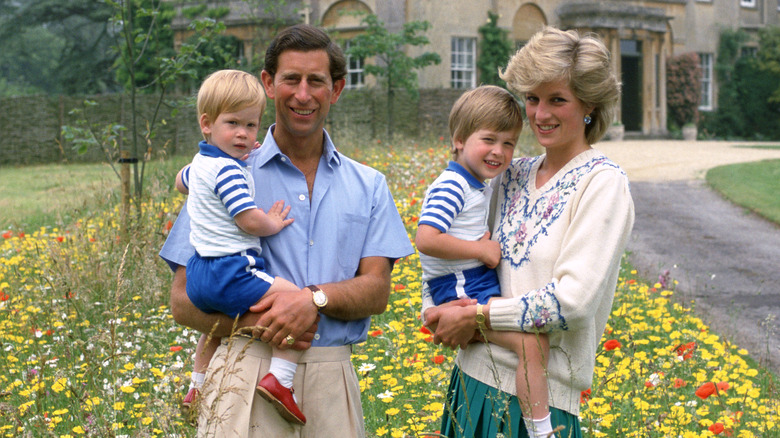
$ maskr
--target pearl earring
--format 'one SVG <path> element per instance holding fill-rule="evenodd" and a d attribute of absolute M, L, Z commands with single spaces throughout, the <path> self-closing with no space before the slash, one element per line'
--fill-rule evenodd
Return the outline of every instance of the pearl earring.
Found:
<path fill-rule="evenodd" d="M 590 114 L 586 114 L 584 117 L 584 122 L 587 126 L 588 125 L 592 122 L 592 118 L 591 118 Z"/>

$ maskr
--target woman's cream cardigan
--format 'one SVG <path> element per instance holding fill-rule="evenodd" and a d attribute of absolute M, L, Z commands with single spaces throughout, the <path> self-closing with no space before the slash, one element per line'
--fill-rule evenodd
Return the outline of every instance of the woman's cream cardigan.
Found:
<path fill-rule="evenodd" d="M 551 347 L 548 365 L 549 404 L 578 416 L 581 391 L 591 388 L 596 350 L 610 314 L 621 260 L 634 222 L 634 208 L 627 177 L 620 168 L 595 149 L 590 149 L 575 157 L 541 188 L 535 188 L 536 173 L 545 156 L 515 159 L 507 171 L 492 182 L 494 197 L 491 219 L 493 239 L 501 242 L 502 258 L 498 269 L 503 299 L 491 300 L 489 316 L 491 329 L 501 331 L 540 331 L 548 334 Z M 475 344 L 459 352 L 456 364 L 468 375 L 511 394 L 515 393 L 515 374 L 518 363 L 517 355 L 496 345 Z"/>

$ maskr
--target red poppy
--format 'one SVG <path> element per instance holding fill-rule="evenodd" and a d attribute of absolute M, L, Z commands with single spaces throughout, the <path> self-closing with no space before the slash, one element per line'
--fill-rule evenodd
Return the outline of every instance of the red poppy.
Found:
<path fill-rule="evenodd" d="M 703 400 L 716 393 L 717 389 L 716 385 L 712 382 L 707 382 L 702 385 L 696 390 L 695 395 Z"/>
<path fill-rule="evenodd" d="M 690 359 L 693 355 L 694 351 L 696 350 L 697 346 L 695 342 L 688 342 L 690 343 L 682 344 L 678 345 L 675 350 L 679 358 L 680 356 L 684 360 Z"/>
<path fill-rule="evenodd" d="M 396 291 L 400 291 L 404 289 L 405 289 L 406 286 L 402 284 L 397 284 L 394 286 L 394 290 Z"/>
<path fill-rule="evenodd" d="M 173 222 L 170 220 L 168 220 L 165 226 L 165 230 L 168 231 L 170 231 L 173 225 Z"/>
<path fill-rule="evenodd" d="M 648 381 L 645 382 L 644 386 L 648 388 L 651 388 L 655 386 L 652 382 L 648 380 Z"/>
<path fill-rule="evenodd" d="M 725 391 L 729 389 L 730 387 L 729 383 L 725 382 L 720 382 L 716 384 L 718 391 Z"/>
<path fill-rule="evenodd" d="M 622 346 L 618 340 L 614 339 L 609 339 L 611 340 L 606 341 L 604 345 L 604 349 L 607 351 L 612 351 L 610 350 L 618 349 Z"/>
<path fill-rule="evenodd" d="M 442 364 L 445 360 L 445 356 L 443 355 L 437 355 L 432 358 L 432 361 L 436 364 Z"/>
<path fill-rule="evenodd" d="M 13 235 L 13 234 L 10 230 L 3 233 L 2 236 L 4 239 L 8 239 L 12 237 Z"/>
<path fill-rule="evenodd" d="M 9 295 L 4 292 L 5 291 L 0 291 L 0 301 L 7 301 L 9 299 Z"/>
<path fill-rule="evenodd" d="M 417 202 L 417 198 L 413 198 L 410 202 L 410 206 L 412 206 L 416 204 Z"/>
<path fill-rule="evenodd" d="M 177 352 L 183 349 L 183 347 L 181 346 L 172 346 L 171 348 L 170 346 L 170 351 L 173 352 Z"/>
<path fill-rule="evenodd" d="M 383 334 L 382 330 L 376 330 L 369 333 L 370 336 L 375 337 L 379 336 Z"/>
<path fill-rule="evenodd" d="M 581 392 L 580 399 L 580 403 L 582 404 L 587 403 L 591 396 L 591 388 L 588 388 L 588 389 Z"/>
<path fill-rule="evenodd" d="M 709 431 L 716 435 L 721 434 L 724 430 L 724 425 L 721 423 L 715 423 L 709 427 Z"/>
<path fill-rule="evenodd" d="M 680 388 L 686 386 L 687 384 L 683 379 L 677 378 L 674 382 L 674 387 L 676 388 Z"/>
<path fill-rule="evenodd" d="M 431 335 L 432 333 L 427 327 L 423 326 L 420 328 L 420 332 L 424 334 Z"/>
<path fill-rule="evenodd" d="M 19 232 L 18 235 L 19 238 L 23 238 L 25 237 L 25 233 L 23 232 Z"/>
<path fill-rule="evenodd" d="M 56 239 L 59 242 L 63 242 L 65 240 L 64 236 L 57 236 Z"/>

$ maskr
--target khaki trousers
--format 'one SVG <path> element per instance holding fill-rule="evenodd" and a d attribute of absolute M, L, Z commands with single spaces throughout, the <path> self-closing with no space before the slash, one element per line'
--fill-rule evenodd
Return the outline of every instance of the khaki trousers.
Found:
<path fill-rule="evenodd" d="M 361 438 L 365 436 L 363 416 L 358 379 L 350 360 L 351 347 L 312 347 L 303 354 L 299 362 L 294 379 L 294 389 L 298 404 L 307 419 L 306 425 L 302 426 L 290 424 L 281 417 L 271 404 L 258 395 L 255 388 L 259 377 L 263 376 L 269 371 L 272 349 L 262 342 L 243 337 L 234 337 L 231 341 L 223 340 L 210 364 L 199 407 L 198 437 L 282 438 L 347 437 Z"/>

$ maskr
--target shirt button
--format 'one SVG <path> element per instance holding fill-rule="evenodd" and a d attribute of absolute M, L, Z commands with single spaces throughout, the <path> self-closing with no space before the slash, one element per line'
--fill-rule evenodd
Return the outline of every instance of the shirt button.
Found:
<path fill-rule="evenodd" d="M 304 201 L 306 198 L 307 197 L 303 194 L 300 194 L 299 197 L 298 197 L 300 201 Z"/>
<path fill-rule="evenodd" d="M 283 156 L 282 158 L 281 156 L 281 161 L 284 162 L 288 161 L 287 160 L 287 158 Z"/>
<path fill-rule="evenodd" d="M 319 340 L 320 338 L 320 336 L 317 332 L 314 336 L 315 341 L 316 340 Z"/>
<path fill-rule="evenodd" d="M 314 244 L 313 240 L 310 240 L 309 245 L 311 246 L 315 245 Z"/>

